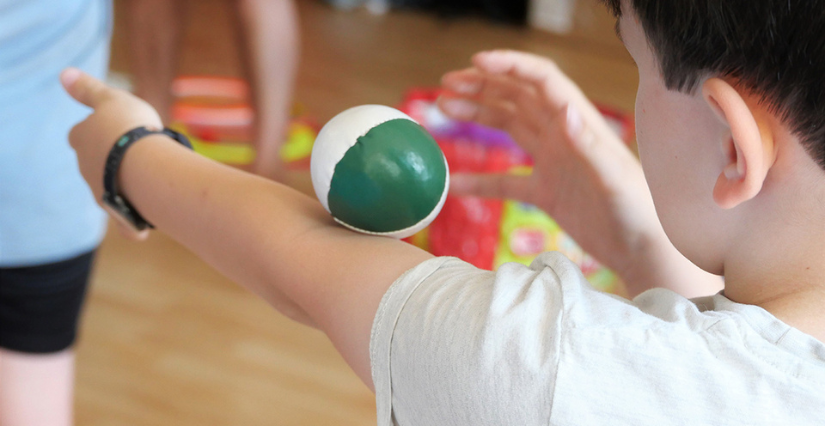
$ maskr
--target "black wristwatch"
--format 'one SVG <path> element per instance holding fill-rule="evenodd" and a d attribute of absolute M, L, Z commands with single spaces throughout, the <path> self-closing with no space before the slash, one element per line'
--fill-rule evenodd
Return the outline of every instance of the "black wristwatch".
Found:
<path fill-rule="evenodd" d="M 117 140 L 110 151 L 106 161 L 103 180 L 104 192 L 102 198 L 105 207 L 106 207 L 127 225 L 139 231 L 154 227 L 133 207 L 129 201 L 118 192 L 117 181 L 117 176 L 120 165 L 126 151 L 133 143 L 146 136 L 156 134 L 162 134 L 170 137 L 191 150 L 191 144 L 185 136 L 170 129 L 156 130 L 150 130 L 144 127 L 138 127 L 127 132 Z"/>

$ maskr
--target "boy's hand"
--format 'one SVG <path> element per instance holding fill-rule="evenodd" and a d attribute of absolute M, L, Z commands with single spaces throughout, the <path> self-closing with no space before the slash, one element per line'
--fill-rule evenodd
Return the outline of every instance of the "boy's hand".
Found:
<path fill-rule="evenodd" d="M 517 143 L 533 157 L 535 164 L 532 176 L 492 175 L 468 175 L 451 177 L 452 193 L 498 198 L 511 198 L 531 203 L 548 212 L 588 252 L 627 279 L 639 260 L 639 256 L 664 239 L 639 161 L 609 127 L 596 108 L 590 103 L 577 86 L 562 73 L 553 62 L 534 55 L 509 51 L 492 51 L 475 54 L 471 68 L 446 74 L 441 81 L 447 92 L 439 102 L 441 108 L 450 118 L 473 121 L 508 131 Z"/>
<path fill-rule="evenodd" d="M 73 127 L 69 135 L 69 142 L 76 152 L 80 171 L 93 193 L 96 200 L 100 203 L 102 199 L 105 161 L 113 145 L 118 138 L 131 129 L 142 126 L 152 129 L 162 129 L 162 122 L 158 114 L 149 104 L 125 91 L 112 88 L 101 81 L 75 68 L 68 68 L 61 73 L 61 81 L 66 91 L 76 100 L 94 109 L 86 119 Z M 125 236 L 135 239 L 145 239 L 147 232 L 136 233 L 118 221 L 121 230 Z"/>

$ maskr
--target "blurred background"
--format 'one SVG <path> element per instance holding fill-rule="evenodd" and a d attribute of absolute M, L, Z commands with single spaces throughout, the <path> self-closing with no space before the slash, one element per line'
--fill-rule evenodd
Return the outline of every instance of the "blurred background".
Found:
<path fill-rule="evenodd" d="M 375 425 L 373 394 L 360 382 L 321 333 L 290 322 L 249 292 L 230 282 L 166 236 L 155 232 L 145 244 L 130 243 L 111 230 L 101 246 L 82 325 L 77 358 L 76 423 L 80 425 Z M 613 32 L 614 20 L 596 0 L 474 1 L 419 1 L 295 0 L 299 22 L 300 46 L 293 97 L 293 117 L 312 128 L 351 106 L 370 103 L 398 106 L 437 87 L 443 73 L 468 66 L 472 53 L 493 48 L 519 49 L 551 58 L 580 85 L 586 95 L 621 119 L 631 119 L 637 76 L 634 64 Z M 191 0 L 179 20 L 181 43 L 175 66 L 177 75 L 247 78 L 233 0 Z M 115 0 L 110 80 L 124 87 L 131 87 L 135 70 L 129 50 L 130 34 L 126 27 L 129 0 Z"/>

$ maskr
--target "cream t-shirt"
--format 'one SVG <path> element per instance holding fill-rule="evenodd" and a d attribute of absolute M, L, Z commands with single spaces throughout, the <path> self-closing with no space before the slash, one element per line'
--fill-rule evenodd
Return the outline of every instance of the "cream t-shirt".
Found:
<path fill-rule="evenodd" d="M 559 253 L 544 253 L 529 267 L 507 263 L 496 272 L 483 271 L 455 258 L 435 258 L 412 269 L 393 284 L 384 297 L 374 320 L 371 342 L 371 359 L 379 426 L 518 425 L 825 425 L 825 344 L 785 324 L 761 308 L 734 303 L 722 295 L 690 300 L 664 289 L 651 290 L 630 301 L 595 290 L 586 281 L 577 266 Z"/>

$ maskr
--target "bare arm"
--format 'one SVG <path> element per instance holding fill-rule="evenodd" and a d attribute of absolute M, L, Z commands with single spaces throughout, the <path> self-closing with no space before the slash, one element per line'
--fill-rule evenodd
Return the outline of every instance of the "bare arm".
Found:
<path fill-rule="evenodd" d="M 186 246 L 224 274 L 258 294 L 279 310 L 295 319 L 316 325 L 327 334 L 346 360 L 365 383 L 371 386 L 369 344 L 372 322 L 381 298 L 390 284 L 404 272 L 432 256 L 410 245 L 392 239 L 360 235 L 336 226 L 318 202 L 282 185 L 211 161 L 192 153 L 165 136 L 150 136 L 132 146 L 125 156 L 119 174 L 120 191 L 158 228 Z M 146 103 L 125 92 L 109 88 L 90 76 L 71 70 L 63 73 L 64 84 L 72 96 L 95 109 L 95 113 L 72 129 L 69 139 L 77 153 L 81 171 L 98 200 L 102 192 L 102 177 L 105 158 L 114 141 L 124 132 L 138 126 L 159 127 L 159 117 Z"/>
<path fill-rule="evenodd" d="M 256 159 L 253 165 L 253 171 L 261 176 L 283 180 L 279 150 L 285 137 L 288 124 L 299 51 L 299 24 L 294 2 L 290 0 L 236 0 L 238 8 L 239 25 L 245 41 L 245 63 L 250 79 L 256 112 L 256 134 L 255 139 Z"/>

